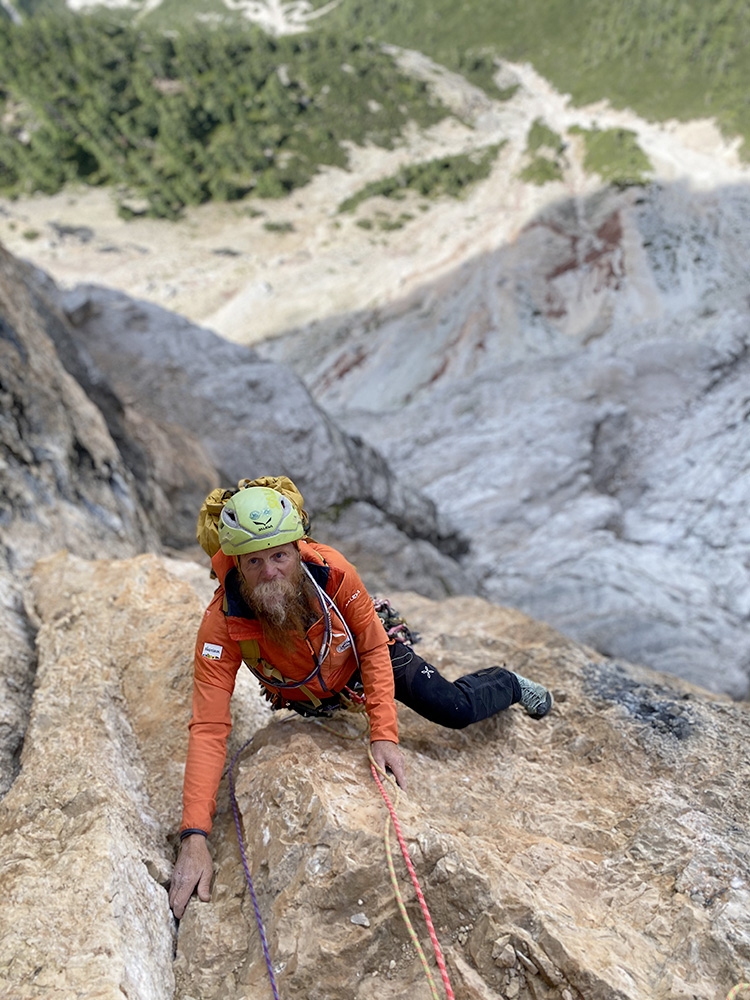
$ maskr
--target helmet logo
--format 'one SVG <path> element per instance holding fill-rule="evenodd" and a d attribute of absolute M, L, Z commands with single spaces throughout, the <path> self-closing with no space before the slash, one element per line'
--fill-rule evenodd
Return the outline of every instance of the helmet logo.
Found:
<path fill-rule="evenodd" d="M 255 510 L 250 513 L 250 517 L 254 524 L 258 526 L 259 530 L 263 531 L 271 529 L 272 524 L 271 513 L 270 509 L 266 508 L 263 511 Z"/>

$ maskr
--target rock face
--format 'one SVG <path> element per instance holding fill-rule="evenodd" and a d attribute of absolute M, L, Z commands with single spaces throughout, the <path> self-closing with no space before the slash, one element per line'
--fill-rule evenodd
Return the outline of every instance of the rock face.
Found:
<path fill-rule="evenodd" d="M 29 706 L 35 661 L 33 626 L 24 608 L 24 586 L 34 560 L 64 546 L 83 556 L 127 556 L 164 545 L 180 549 L 195 544 L 195 521 L 201 501 L 216 485 L 231 485 L 247 474 L 287 472 L 302 484 L 313 510 L 321 512 L 315 527 L 326 538 L 346 545 L 373 587 L 414 587 L 434 596 L 472 590 L 471 577 L 451 558 L 461 550 L 461 538 L 441 532 L 432 503 L 398 482 L 381 454 L 341 431 L 315 406 L 299 378 L 288 371 L 156 307 L 143 307 L 124 296 L 95 290 L 66 297 L 67 316 L 58 306 L 60 292 L 45 274 L 19 262 L 0 247 L 0 624 L 7 639 L 0 656 L 0 792 L 5 792 L 15 772 Z"/>
<path fill-rule="evenodd" d="M 100 412 L 61 364 L 50 335 L 64 332 L 66 322 L 33 279 L 31 272 L 0 248 L 0 548 L 0 628 L 5 638 L 0 651 L 0 794 L 6 790 L 14 772 L 28 712 L 34 668 L 33 627 L 24 610 L 24 584 L 32 561 L 65 545 L 89 557 L 105 552 L 113 556 L 131 554 L 159 543 L 140 505 L 130 473 L 111 437 Z"/>
<path fill-rule="evenodd" d="M 420 651 L 450 677 L 500 661 L 553 687 L 557 703 L 548 719 L 534 723 L 518 707 L 464 731 L 440 730 L 403 708 L 399 715 L 411 786 L 397 806 L 404 837 L 427 899 L 457 1000 L 656 1000 L 724 996 L 745 974 L 750 957 L 750 927 L 745 825 L 750 719 L 747 708 L 663 675 L 605 659 L 520 614 L 470 597 L 433 602 L 404 593 L 395 602 L 424 637 Z M 38 680 L 20 775 L 0 806 L 5 905 L 0 909 L 0 995 L 9 997 L 152 998 L 259 1000 L 271 994 L 224 787 L 212 843 L 217 871 L 211 904 L 191 902 L 176 934 L 164 888 L 173 855 L 189 706 L 191 648 L 207 589 L 200 568 L 154 556 L 93 564 L 62 553 L 37 565 L 32 595 L 40 619 Z M 383 841 L 386 812 L 369 774 L 364 745 L 313 724 L 272 715 L 244 682 L 235 694 L 232 753 L 253 735 L 236 768 L 238 801 L 253 877 L 281 996 L 324 1000 L 431 995 L 394 900 Z M 426 949 L 430 946 L 394 842 L 395 864 L 409 914 Z M 356 736 L 359 716 L 334 719 L 330 728 Z"/>
<path fill-rule="evenodd" d="M 359 313 L 268 344 L 262 351 L 305 370 L 315 397 L 345 425 L 372 440 L 389 439 L 391 464 L 434 499 L 441 514 L 473 540 L 469 561 L 482 574 L 482 593 L 500 603 L 512 604 L 611 655 L 639 661 L 738 697 L 747 697 L 750 672 L 750 547 L 746 511 L 750 495 L 750 393 L 750 314 L 746 294 L 750 248 L 750 194 L 745 186 L 697 193 L 679 184 L 567 198 L 541 212 L 513 240 L 378 313 Z"/>
<path fill-rule="evenodd" d="M 472 577 L 452 559 L 466 547 L 458 533 L 442 531 L 432 504 L 393 475 L 384 457 L 360 439 L 344 432 L 313 402 L 302 381 L 285 367 L 260 359 L 253 350 L 221 340 L 218 336 L 158 307 L 101 288 L 80 286 L 60 299 L 75 328 L 76 341 L 89 353 L 124 402 L 126 413 L 160 429 L 162 439 L 150 450 L 154 473 L 167 500 L 168 525 L 161 519 L 162 533 L 178 548 L 194 543 L 196 513 L 208 490 L 217 485 L 233 486 L 246 476 L 287 474 L 297 483 L 314 518 L 313 527 L 322 539 L 344 546 L 373 586 L 412 587 L 433 595 L 468 591 Z M 168 456 L 173 435 L 193 442 L 197 453 L 210 457 L 214 482 L 195 476 Z"/>

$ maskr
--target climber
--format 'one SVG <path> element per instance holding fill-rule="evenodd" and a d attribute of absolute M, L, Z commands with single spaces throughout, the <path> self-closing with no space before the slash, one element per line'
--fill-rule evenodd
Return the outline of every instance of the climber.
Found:
<path fill-rule="evenodd" d="M 225 501 L 218 519 L 218 550 L 211 561 L 220 584 L 204 615 L 196 642 L 192 715 L 184 783 L 180 850 L 170 886 L 169 901 L 176 917 L 181 918 L 196 885 L 200 900 L 208 900 L 213 867 L 206 840 L 211 830 L 217 792 L 225 762 L 227 738 L 231 728 L 230 705 L 236 674 L 243 661 L 254 672 L 273 708 L 293 708 L 305 715 L 329 712 L 340 703 L 340 693 L 356 698 L 356 688 L 363 689 L 369 719 L 372 757 L 382 771 L 390 770 L 399 786 L 406 787 L 404 758 L 399 750 L 395 698 L 432 722 L 457 729 L 491 716 L 519 701 L 531 718 L 540 719 L 550 711 L 553 697 L 544 687 L 501 667 L 490 667 L 449 682 L 402 641 L 390 641 L 356 570 L 337 550 L 307 538 L 303 516 L 288 495 L 269 487 L 248 485 Z"/>

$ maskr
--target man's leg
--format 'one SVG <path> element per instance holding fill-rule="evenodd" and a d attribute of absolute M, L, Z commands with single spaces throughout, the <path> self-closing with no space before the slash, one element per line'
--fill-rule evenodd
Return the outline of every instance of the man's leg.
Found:
<path fill-rule="evenodd" d="M 446 727 L 458 729 L 491 716 L 522 700 L 528 713 L 540 717 L 548 712 L 552 702 L 551 696 L 539 685 L 532 685 L 549 699 L 549 705 L 541 704 L 545 697 L 538 693 L 535 710 L 531 712 L 524 698 L 524 686 L 533 683 L 501 667 L 490 667 L 462 677 L 452 683 L 442 677 L 434 666 L 427 663 L 405 644 L 396 641 L 389 649 L 394 673 L 396 699 L 431 721 Z"/>

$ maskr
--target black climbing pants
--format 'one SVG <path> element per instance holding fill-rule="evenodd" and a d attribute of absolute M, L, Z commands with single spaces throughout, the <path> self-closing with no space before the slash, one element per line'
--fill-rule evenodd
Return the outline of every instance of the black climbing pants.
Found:
<path fill-rule="evenodd" d="M 432 722 L 449 728 L 460 729 L 493 715 L 519 701 L 522 696 L 516 675 L 502 667 L 491 667 L 463 676 L 452 682 L 442 677 L 436 668 L 417 655 L 411 647 L 396 641 L 389 649 L 394 676 L 396 699 Z"/>

